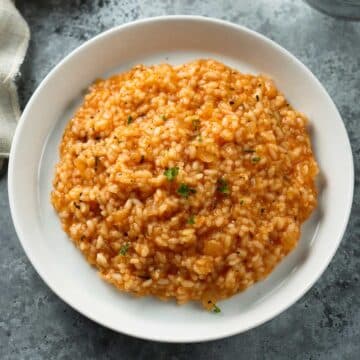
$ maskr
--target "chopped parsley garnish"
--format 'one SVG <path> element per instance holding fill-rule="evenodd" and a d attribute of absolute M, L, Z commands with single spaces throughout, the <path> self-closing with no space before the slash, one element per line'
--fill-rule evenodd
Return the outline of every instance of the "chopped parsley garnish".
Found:
<path fill-rule="evenodd" d="M 242 198 L 240 201 L 240 205 L 243 205 L 245 202 Z"/>
<path fill-rule="evenodd" d="M 221 311 L 221 309 L 215 304 L 213 304 L 213 310 L 211 310 L 215 313 L 220 313 Z"/>
<path fill-rule="evenodd" d="M 129 249 L 130 245 L 129 243 L 124 243 L 126 244 L 122 245 L 119 251 L 119 255 L 124 256 L 126 255 Z"/>
<path fill-rule="evenodd" d="M 133 121 L 133 119 L 131 115 L 129 115 L 127 119 L 127 124 L 131 124 Z"/>
<path fill-rule="evenodd" d="M 258 156 L 254 156 L 256 157 L 252 157 L 251 161 L 254 163 L 257 163 L 262 159 Z"/>
<path fill-rule="evenodd" d="M 198 137 L 199 138 L 197 138 L 200 143 L 203 141 L 202 135 L 200 133 Z"/>
<path fill-rule="evenodd" d="M 255 151 L 256 150 L 252 149 L 247 148 L 247 149 L 242 150 L 246 153 L 254 153 Z"/>
<path fill-rule="evenodd" d="M 167 119 L 166 115 L 162 114 L 164 115 L 161 115 L 161 119 L 164 121 L 167 121 Z"/>
<path fill-rule="evenodd" d="M 192 121 L 192 125 L 194 130 L 197 131 L 200 129 L 200 120 L 198 119 L 193 119 Z"/>
<path fill-rule="evenodd" d="M 223 194 L 229 194 L 230 192 L 230 190 L 228 184 L 226 180 L 222 178 L 219 178 L 217 182 L 217 191 L 218 191 Z"/>
<path fill-rule="evenodd" d="M 193 215 L 191 215 L 188 220 L 187 223 L 191 225 L 195 224 L 195 216 Z"/>
<path fill-rule="evenodd" d="M 177 193 L 184 198 L 188 198 L 189 196 L 190 195 L 196 193 L 196 190 L 183 183 L 182 183 L 177 190 Z"/>
<path fill-rule="evenodd" d="M 220 313 L 221 311 L 221 309 L 214 303 L 210 300 L 207 302 L 210 304 L 212 304 L 212 308 L 211 311 L 215 313 Z"/>
<path fill-rule="evenodd" d="M 179 172 L 179 168 L 177 167 L 171 167 L 173 168 L 169 168 L 164 171 L 164 175 L 166 176 L 169 181 L 173 181 L 175 179 Z"/>

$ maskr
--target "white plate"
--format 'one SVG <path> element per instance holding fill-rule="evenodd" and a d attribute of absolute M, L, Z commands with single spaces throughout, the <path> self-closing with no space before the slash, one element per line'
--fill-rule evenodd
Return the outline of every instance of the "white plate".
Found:
<path fill-rule="evenodd" d="M 39 274 L 53 291 L 72 307 L 91 319 L 114 330 L 145 339 L 173 342 L 196 342 L 220 338 L 242 332 L 265 322 L 286 309 L 303 295 L 316 281 L 328 265 L 338 246 L 345 230 L 351 208 L 354 176 L 351 149 L 343 123 L 335 106 L 322 86 L 306 67 L 288 52 L 267 38 L 245 28 L 221 21 L 198 17 L 175 16 L 148 19 L 124 25 L 110 30 L 89 41 L 74 51 L 52 70 L 33 95 L 24 112 L 17 128 L 11 152 L 9 170 L 9 194 L 12 216 L 18 236 L 27 255 Z M 212 57 L 245 72 L 269 74 L 294 107 L 309 115 L 312 126 L 312 139 L 315 153 L 323 175 L 318 209 L 306 223 L 298 246 L 276 269 L 266 280 L 220 304 L 222 310 L 221 314 L 211 314 L 192 304 L 178 306 L 172 302 L 163 302 L 150 298 L 137 299 L 121 293 L 101 280 L 64 233 L 49 200 L 54 167 L 58 157 L 58 147 L 64 127 L 81 99 L 84 90 L 97 78 L 128 69 L 138 63 L 152 64 L 161 62 L 180 63 L 193 59 Z"/>

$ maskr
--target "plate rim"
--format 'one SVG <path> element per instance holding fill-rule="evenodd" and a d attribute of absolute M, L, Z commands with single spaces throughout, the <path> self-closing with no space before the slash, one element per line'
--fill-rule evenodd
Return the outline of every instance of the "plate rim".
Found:
<path fill-rule="evenodd" d="M 247 331 L 265 323 L 274 318 L 289 308 L 309 291 L 311 287 L 315 284 L 328 267 L 336 252 L 345 233 L 352 209 L 354 186 L 354 164 L 352 150 L 348 134 L 343 120 L 335 104 L 325 88 L 313 73 L 303 63 L 287 50 L 266 36 L 244 26 L 220 19 L 195 15 L 165 15 L 140 19 L 113 27 L 91 38 L 73 50 L 54 66 L 40 83 L 27 103 L 16 128 L 9 157 L 8 178 L 8 195 L 11 215 L 17 237 L 28 259 L 40 277 L 51 290 L 63 301 L 73 309 L 95 322 L 116 332 L 147 340 L 172 343 L 189 343 L 210 341 L 232 336 Z M 297 64 L 316 84 L 318 88 L 332 106 L 335 113 L 339 119 L 345 135 L 345 145 L 350 168 L 347 197 L 347 208 L 342 217 L 342 222 L 338 224 L 339 235 L 334 243 L 334 250 L 328 254 L 324 267 L 319 269 L 315 276 L 311 277 L 303 287 L 290 302 L 282 303 L 274 310 L 268 313 L 259 320 L 252 323 L 244 329 L 231 329 L 216 335 L 208 335 L 195 337 L 190 340 L 186 337 L 176 338 L 168 334 L 159 336 L 155 333 L 139 334 L 125 328 L 120 329 L 114 325 L 93 316 L 91 312 L 83 309 L 67 295 L 62 294 L 51 281 L 46 272 L 42 270 L 31 249 L 23 239 L 21 221 L 17 213 L 13 195 L 14 191 L 14 175 L 16 159 L 16 152 L 21 134 L 21 130 L 32 107 L 42 89 L 63 64 L 90 45 L 114 33 L 144 24 L 162 21 L 196 21 L 225 26 L 258 38 L 289 58 Z"/>

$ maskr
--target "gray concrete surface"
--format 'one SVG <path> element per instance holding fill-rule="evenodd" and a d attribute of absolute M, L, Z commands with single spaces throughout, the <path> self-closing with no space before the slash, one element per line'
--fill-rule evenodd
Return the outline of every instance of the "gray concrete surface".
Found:
<path fill-rule="evenodd" d="M 288 310 L 273 320 L 249 332 L 226 339 L 203 344 L 166 344 L 143 341 L 115 333 L 96 324 L 74 311 L 53 294 L 36 273 L 27 259 L 17 239 L 9 213 L 6 178 L 0 178 L 0 359 L 209 359 L 308 359 L 360 359 L 360 196 L 359 177 L 356 182 L 354 203 L 350 222 L 341 246 L 326 272 L 317 283 L 304 297 Z M 39 83 L 53 66 L 68 53 L 89 38 L 110 27 L 139 18 L 165 14 L 198 14 L 220 18 L 245 25 L 273 39 L 293 53 L 311 69 L 324 85 L 336 103 L 343 117 L 350 137 L 355 159 L 356 172 L 359 176 L 360 158 L 360 24 L 337 20 L 317 12 L 301 1 L 271 0 L 246 1 L 234 0 L 195 1 L 191 0 L 73 0 L 20 0 L 16 3 L 30 25 L 32 36 L 29 50 L 18 84 L 23 108 Z"/>

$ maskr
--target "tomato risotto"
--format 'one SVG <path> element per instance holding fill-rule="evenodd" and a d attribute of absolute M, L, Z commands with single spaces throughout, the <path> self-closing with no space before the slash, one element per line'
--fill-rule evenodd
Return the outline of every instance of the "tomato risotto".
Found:
<path fill-rule="evenodd" d="M 313 156 L 305 116 L 292 108 L 269 77 L 243 74 L 214 60 L 198 60 L 178 66 L 164 64 L 147 67 L 142 65 L 108 79 L 96 81 L 90 88 L 83 103 L 65 129 L 60 148 L 60 159 L 56 167 L 51 200 L 64 229 L 89 262 L 97 268 L 102 278 L 124 291 L 138 296 L 153 295 L 163 299 L 175 299 L 180 303 L 197 300 L 210 310 L 220 311 L 215 302 L 240 292 L 268 275 L 274 268 L 298 243 L 302 223 L 309 217 L 318 200 L 314 181 L 319 169 Z"/>

